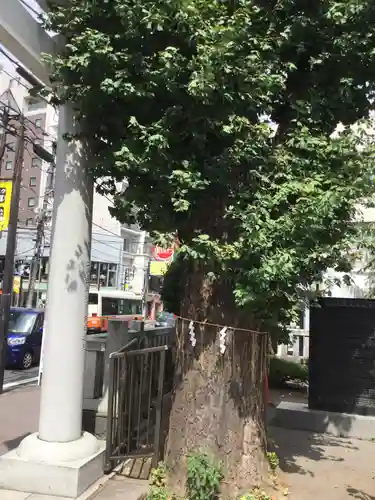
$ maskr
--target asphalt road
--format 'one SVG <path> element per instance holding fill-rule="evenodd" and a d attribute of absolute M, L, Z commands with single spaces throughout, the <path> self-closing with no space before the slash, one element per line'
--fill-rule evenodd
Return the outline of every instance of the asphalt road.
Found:
<path fill-rule="evenodd" d="M 26 370 L 21 370 L 15 369 L 9 370 L 5 370 L 4 384 L 13 384 L 15 385 L 21 382 L 38 377 L 39 368 L 36 366 Z"/>

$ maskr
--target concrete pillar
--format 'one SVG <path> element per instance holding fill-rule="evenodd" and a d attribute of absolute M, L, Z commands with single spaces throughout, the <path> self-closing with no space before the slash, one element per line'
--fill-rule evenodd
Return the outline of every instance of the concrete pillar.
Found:
<path fill-rule="evenodd" d="M 77 133 L 72 109 L 66 105 L 60 109 L 59 124 L 59 140 L 57 152 L 56 181 L 54 209 L 54 227 L 53 246 L 51 250 L 50 270 L 48 286 L 48 329 L 44 340 L 43 381 L 41 389 L 41 400 L 39 430 L 39 438 L 45 441 L 58 442 L 69 442 L 81 438 L 81 429 L 86 326 L 88 277 L 90 262 L 92 204 L 93 185 L 86 172 L 87 162 L 82 145 L 76 141 L 69 143 L 62 138 L 63 133 Z"/>
<path fill-rule="evenodd" d="M 92 201 L 93 185 L 87 173 L 87 158 L 82 144 L 77 141 L 68 142 L 63 139 L 63 134 L 78 132 L 71 107 L 65 106 L 60 109 L 57 156 L 54 219 L 54 231 L 49 280 L 47 306 L 48 323 L 44 342 L 43 377 L 41 387 L 41 396 L 39 432 L 28 436 L 22 441 L 19 447 L 0 458 L 0 488 L 36 493 L 76 498 L 91 484 L 101 476 L 103 469 L 103 447 L 95 437 L 87 433 L 82 433 L 83 379 L 84 372 L 88 282 L 90 256 Z"/>

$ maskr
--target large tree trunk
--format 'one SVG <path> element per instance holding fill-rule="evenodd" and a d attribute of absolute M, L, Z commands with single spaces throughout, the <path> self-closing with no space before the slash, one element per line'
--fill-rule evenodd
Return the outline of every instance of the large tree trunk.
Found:
<path fill-rule="evenodd" d="M 166 453 L 166 460 L 169 470 L 169 486 L 174 493 L 183 497 L 186 477 L 186 457 L 195 452 L 205 452 L 223 463 L 224 479 L 222 485 L 223 498 L 234 498 L 241 493 L 248 492 L 255 486 L 261 484 L 267 470 L 265 455 L 266 438 L 265 431 L 265 379 L 268 342 L 267 335 L 251 333 L 236 329 L 228 333 L 225 354 L 220 353 L 218 333 L 221 329 L 216 326 L 195 324 L 196 346 L 192 347 L 189 336 L 189 320 L 204 321 L 207 313 L 207 322 L 251 329 L 251 322 L 240 317 L 226 285 L 213 290 L 202 275 L 189 277 L 181 315 L 187 318 L 178 321 L 174 387 L 172 399 Z"/>

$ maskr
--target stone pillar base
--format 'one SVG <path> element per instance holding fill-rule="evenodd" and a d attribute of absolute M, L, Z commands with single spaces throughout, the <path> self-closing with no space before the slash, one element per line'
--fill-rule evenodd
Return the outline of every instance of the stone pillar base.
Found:
<path fill-rule="evenodd" d="M 74 499 L 78 497 L 103 475 L 105 443 L 98 441 L 88 433 L 84 433 L 79 440 L 68 443 L 49 443 L 40 441 L 36 433 L 27 437 L 16 450 L 11 451 L 0 457 L 0 489 L 20 491 L 30 493 L 65 497 Z"/>

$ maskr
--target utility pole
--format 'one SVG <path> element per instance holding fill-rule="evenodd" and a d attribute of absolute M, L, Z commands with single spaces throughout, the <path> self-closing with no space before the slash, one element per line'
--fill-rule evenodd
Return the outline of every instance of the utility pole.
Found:
<path fill-rule="evenodd" d="M 0 395 L 3 391 L 4 373 L 6 361 L 7 345 L 7 334 L 9 322 L 12 292 L 13 292 L 13 280 L 17 230 L 21 184 L 24 153 L 25 128 L 23 115 L 20 115 L 18 127 L 19 128 L 18 137 L 15 154 L 15 164 L 13 176 L 12 198 L 11 199 L 9 225 L 7 235 L 7 241 L 4 270 L 3 285 L 3 291 L 0 302 Z"/>
<path fill-rule="evenodd" d="M 2 117 L 2 122 L 3 132 L 1 137 L 0 146 L 0 177 L 1 175 L 2 167 L 6 149 L 7 135 L 7 131 L 10 120 L 9 111 L 7 106 L 4 106 Z M 0 231 L 0 239 L 2 236 L 2 231 Z"/>
<path fill-rule="evenodd" d="M 10 120 L 9 117 L 8 109 L 4 107 L 3 113 L 2 116 L 2 122 L 1 126 L 3 127 L 3 132 L 1 137 L 0 148 L 0 176 L 1 174 L 2 166 L 6 148 L 7 133 L 7 129 Z"/>
<path fill-rule="evenodd" d="M 41 265 L 41 263 L 43 248 L 44 228 L 48 206 L 49 197 L 53 187 L 54 166 L 51 163 L 48 169 L 46 184 L 44 194 L 42 210 L 38 218 L 35 249 L 34 254 L 31 261 L 29 283 L 26 304 L 27 309 L 32 307 L 33 298 L 38 271 Z"/>

